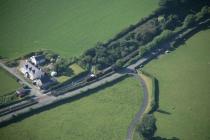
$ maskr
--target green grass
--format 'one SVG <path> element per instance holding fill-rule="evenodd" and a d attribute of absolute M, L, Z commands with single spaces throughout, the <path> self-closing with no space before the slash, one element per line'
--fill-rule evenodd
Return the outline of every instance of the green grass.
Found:
<path fill-rule="evenodd" d="M 72 77 L 61 75 L 63 76 L 60 76 L 56 77 L 56 80 L 60 83 L 62 83 L 70 79 Z"/>
<path fill-rule="evenodd" d="M 206 30 L 198 33 L 188 40 L 185 45 L 183 45 L 172 53 L 168 54 L 157 59 L 148 64 L 144 69 L 155 76 L 159 80 L 160 92 L 160 109 L 171 114 L 155 113 L 157 120 L 157 125 L 158 129 L 156 135 L 167 138 L 176 137 L 182 140 L 206 140 L 210 139 L 210 132 L 209 134 L 210 126 L 210 103 L 209 105 L 210 94 L 210 42 L 209 38 L 210 34 L 210 30 Z"/>
<path fill-rule="evenodd" d="M 0 129 L 0 133 L 1 139 L 8 140 L 14 140 L 12 139 L 21 140 L 71 140 L 124 140 L 126 136 L 128 126 L 135 114 L 139 108 L 143 96 L 139 85 L 139 81 L 133 78 L 127 78 L 110 87 L 106 88 L 91 95 L 69 103 L 59 106 L 55 108 L 33 116 L 26 119 L 20 122 L 12 124 L 6 127 Z"/>
<path fill-rule="evenodd" d="M 72 76 L 67 76 L 63 75 L 56 77 L 56 78 L 59 83 L 62 83 L 70 79 L 71 77 L 72 79 L 74 75 L 75 76 L 85 71 L 84 70 L 84 69 L 79 66 L 79 65 L 75 63 L 69 66 L 69 67 L 72 71 L 72 73 L 73 71 Z"/>
<path fill-rule="evenodd" d="M 19 83 L 8 74 L 10 73 L 8 73 L 1 68 L 0 69 L 0 96 L 1 96 L 14 91 L 18 88 L 20 87 Z"/>
<path fill-rule="evenodd" d="M 153 79 L 147 75 L 142 73 L 139 74 L 139 75 L 145 82 L 148 94 L 148 105 L 145 111 L 145 113 L 149 113 L 151 111 L 152 107 L 151 106 L 153 105 L 151 105 L 154 101 L 153 88 L 154 84 L 153 86 Z"/>
<path fill-rule="evenodd" d="M 72 69 L 74 75 L 77 75 L 85 71 L 84 70 L 84 69 L 79 66 L 79 65 L 75 63 L 71 65 L 70 66 L 71 70 Z"/>
<path fill-rule="evenodd" d="M 40 49 L 49 49 L 54 51 L 65 57 L 76 56 L 81 54 L 86 49 L 94 46 L 99 41 L 103 42 L 109 39 L 126 27 L 135 23 L 152 12 L 152 11 L 158 7 L 158 1 L 154 0 L 103 0 L 62 0 L 58 2 L 57 0 L 14 0 L 10 1 L 6 0 L 0 0 L 0 29 L 1 33 L 0 38 L 0 56 L 11 58 L 17 57 L 26 53 Z"/>

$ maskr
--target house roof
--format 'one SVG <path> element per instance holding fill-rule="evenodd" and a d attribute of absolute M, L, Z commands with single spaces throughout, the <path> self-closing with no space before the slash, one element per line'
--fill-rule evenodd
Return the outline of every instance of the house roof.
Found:
<path fill-rule="evenodd" d="M 32 73 L 36 74 L 34 73 L 41 73 L 39 74 L 43 73 L 42 70 L 37 67 L 29 62 L 26 62 L 22 64 L 22 67 L 26 68 L 24 69 L 28 71 L 26 72 Z"/>
<path fill-rule="evenodd" d="M 35 60 L 38 61 L 45 59 L 44 55 L 38 55 L 34 56 Z"/>

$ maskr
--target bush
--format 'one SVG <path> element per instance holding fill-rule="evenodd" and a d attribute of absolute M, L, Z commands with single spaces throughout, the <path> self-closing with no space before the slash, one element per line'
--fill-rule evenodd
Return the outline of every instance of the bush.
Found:
<path fill-rule="evenodd" d="M 157 130 L 156 124 L 156 120 L 154 116 L 155 115 L 149 114 L 145 114 L 147 115 L 144 115 L 140 125 L 139 130 L 140 135 L 141 135 L 146 139 L 150 140 L 154 135 L 156 130 Z"/>
<path fill-rule="evenodd" d="M 54 68 L 54 72 L 55 70 L 58 74 L 59 75 L 64 75 L 69 76 L 73 74 L 73 72 L 69 67 L 69 63 L 66 59 L 60 58 L 56 60 L 58 61 L 55 62 Z"/>
<path fill-rule="evenodd" d="M 196 16 L 192 14 L 190 14 L 187 16 L 186 17 L 184 21 L 184 27 L 189 27 L 195 24 L 196 20 Z"/>
<path fill-rule="evenodd" d="M 165 41 L 171 38 L 175 33 L 172 31 L 168 30 L 164 30 L 160 35 L 155 37 L 152 41 L 144 46 L 143 45 L 140 49 L 140 52 L 142 56 L 152 49 L 156 47 Z"/>
<path fill-rule="evenodd" d="M 116 64 L 115 62 L 116 67 L 120 68 L 123 67 L 123 62 L 124 64 L 123 60 L 119 59 L 120 60 L 117 60 Z"/>
<path fill-rule="evenodd" d="M 8 67 L 17 67 L 19 64 L 18 60 L 10 60 L 12 61 L 7 61 L 6 64 Z"/>
<path fill-rule="evenodd" d="M 206 6 L 202 7 L 202 8 L 200 12 L 199 12 L 195 15 L 196 17 L 196 22 L 197 22 L 205 18 L 210 15 L 210 7 Z"/>

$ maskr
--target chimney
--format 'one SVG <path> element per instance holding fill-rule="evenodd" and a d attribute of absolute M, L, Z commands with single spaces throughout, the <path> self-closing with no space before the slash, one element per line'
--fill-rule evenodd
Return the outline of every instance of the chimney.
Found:
<path fill-rule="evenodd" d="M 35 70 L 32 70 L 33 74 L 35 74 Z"/>

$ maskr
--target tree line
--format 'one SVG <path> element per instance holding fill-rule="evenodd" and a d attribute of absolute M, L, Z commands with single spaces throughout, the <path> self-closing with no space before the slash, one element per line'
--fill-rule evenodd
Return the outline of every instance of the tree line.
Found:
<path fill-rule="evenodd" d="M 98 43 L 92 48 L 85 51 L 79 59 L 78 62 L 83 68 L 90 69 L 93 65 L 97 70 L 101 70 L 107 68 L 108 66 L 115 65 L 121 67 L 125 63 L 123 60 L 124 57 L 140 48 L 152 40 L 156 36 L 160 34 L 164 31 L 166 31 L 163 36 L 163 38 L 168 38 L 164 35 L 171 35 L 170 31 L 172 31 L 181 26 L 186 27 L 186 28 L 192 26 L 201 20 L 209 16 L 209 6 L 208 8 L 209 3 L 204 0 L 192 0 L 194 1 L 186 0 L 159 0 L 159 8 L 155 11 L 148 17 L 142 20 L 143 21 L 136 24 L 139 26 L 131 25 L 130 27 L 116 35 L 114 39 L 113 39 L 107 43 Z M 163 20 L 158 19 L 158 15 L 161 15 L 163 18 Z"/>

